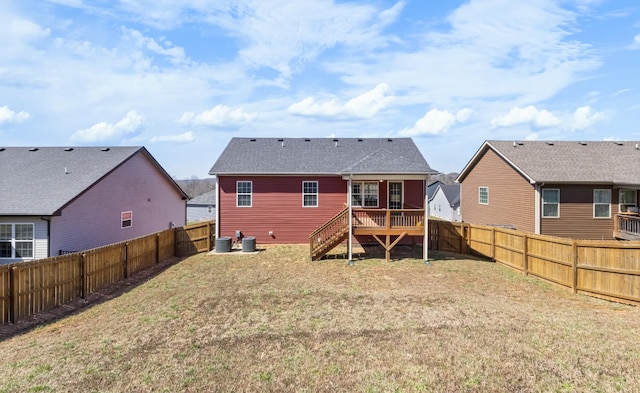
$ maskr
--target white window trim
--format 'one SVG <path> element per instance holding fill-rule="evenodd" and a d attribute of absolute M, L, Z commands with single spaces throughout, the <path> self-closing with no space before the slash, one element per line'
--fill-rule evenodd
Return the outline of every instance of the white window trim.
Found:
<path fill-rule="evenodd" d="M 315 208 L 319 207 L 319 182 L 317 181 L 302 181 L 302 207 L 305 208 Z M 305 193 L 305 183 L 315 183 L 316 187 L 316 192 L 314 193 Z M 305 205 L 305 196 L 308 195 L 315 195 L 316 197 L 316 204 L 314 205 Z"/>
<path fill-rule="evenodd" d="M 123 229 L 132 228 L 133 224 L 133 216 L 132 211 L 125 211 L 121 212 L 121 229 Z M 130 224 L 127 226 L 124 225 L 125 221 L 130 221 Z M 125 214 L 129 214 L 129 219 L 125 219 L 124 216 Z"/>
<path fill-rule="evenodd" d="M 0 257 L 0 260 L 19 259 L 27 260 L 31 260 L 35 259 L 36 250 L 35 247 L 35 232 L 36 228 L 34 223 L 24 222 L 18 222 L 14 223 L 2 222 L 0 224 L 7 225 L 11 225 L 11 240 L 3 240 L 3 242 L 9 242 L 11 246 L 11 257 Z M 15 225 L 30 225 L 32 228 L 32 240 L 16 240 Z M 31 242 L 32 256 L 30 257 L 16 257 L 16 242 L 26 243 L 27 242 Z"/>
<path fill-rule="evenodd" d="M 380 205 L 380 189 L 378 181 L 352 181 L 352 190 L 351 194 L 352 200 L 354 195 L 353 190 L 353 184 L 359 184 L 361 188 L 361 193 L 359 194 L 361 198 L 358 204 L 353 204 L 353 206 L 367 209 L 368 208 L 378 208 Z M 363 186 L 366 184 L 376 184 L 377 193 L 376 194 L 376 206 L 363 206 L 364 204 L 365 195 L 366 195 L 364 191 L 365 187 Z"/>
<path fill-rule="evenodd" d="M 489 187 L 487 186 L 479 186 L 478 189 L 478 203 L 482 205 L 489 205 Z M 481 191 L 482 189 L 486 189 L 486 192 L 487 198 L 486 202 L 482 202 L 481 197 Z"/>
<path fill-rule="evenodd" d="M 391 210 L 389 198 L 390 198 L 390 187 L 392 183 L 400 183 L 401 185 L 401 195 L 400 208 L 397 210 L 401 210 L 403 209 L 405 205 L 405 200 L 404 202 L 405 196 L 405 186 L 404 181 L 387 181 L 387 204 L 388 204 L 387 208 Z"/>
<path fill-rule="evenodd" d="M 611 217 L 611 201 L 612 197 L 611 193 L 611 189 L 594 189 L 593 192 L 593 218 L 596 219 L 610 219 Z M 595 196 L 597 191 L 607 191 L 609 195 L 609 201 L 608 203 L 596 203 L 595 200 Z M 608 207 L 608 215 L 606 216 L 601 217 L 597 217 L 595 213 L 596 211 L 596 205 L 604 205 L 606 204 Z"/>
<path fill-rule="evenodd" d="M 556 219 L 560 218 L 560 189 L 558 188 L 542 188 L 541 191 L 542 206 L 541 213 L 541 217 L 547 219 Z M 557 216 L 545 216 L 544 213 L 544 206 L 547 204 L 557 204 L 558 206 L 558 210 Z M 546 191 L 557 191 L 558 193 L 558 202 L 549 203 L 545 202 L 544 197 L 545 190 Z"/>
<path fill-rule="evenodd" d="M 625 212 L 627 207 L 638 207 L 637 204 L 637 190 L 629 189 L 619 189 L 618 198 L 618 212 Z M 629 191 L 634 193 L 635 194 L 635 198 L 632 204 L 627 203 L 623 203 L 622 198 L 623 192 L 629 192 Z M 623 206 L 625 207 L 623 210 Z"/>
<path fill-rule="evenodd" d="M 251 181 L 243 180 L 239 180 L 237 181 L 236 182 L 236 207 L 243 208 L 251 208 L 253 203 L 253 182 Z M 239 190 L 239 183 L 250 183 L 251 187 L 251 192 L 247 193 L 245 192 L 241 193 L 237 190 Z M 248 205 L 240 205 L 238 204 L 240 195 L 249 195 L 250 197 L 250 204 Z"/>

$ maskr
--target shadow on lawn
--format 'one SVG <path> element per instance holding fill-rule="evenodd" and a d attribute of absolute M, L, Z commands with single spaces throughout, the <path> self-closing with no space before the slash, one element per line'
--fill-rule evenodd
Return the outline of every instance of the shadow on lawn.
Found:
<path fill-rule="evenodd" d="M 362 261 L 369 259 L 385 259 L 385 251 L 382 246 L 375 244 L 364 244 L 354 247 L 353 255 L 353 260 Z M 401 245 L 397 245 L 391 251 L 391 263 L 395 262 L 399 262 L 406 259 L 416 259 L 423 260 L 423 250 L 421 246 Z M 431 262 L 453 260 L 459 260 L 463 259 L 483 262 L 490 262 L 490 260 L 476 255 L 462 254 L 436 250 L 428 250 L 428 261 Z M 346 251 L 344 252 L 336 252 L 328 255 L 321 259 L 343 259 L 348 262 L 348 255 Z"/>
<path fill-rule="evenodd" d="M 77 313 L 85 309 L 109 300 L 119 296 L 144 283 L 185 258 L 179 258 L 175 257 L 162 262 L 152 267 L 134 274 L 126 279 L 91 294 L 82 299 L 77 299 L 52 309 L 34 314 L 14 323 L 0 325 L 0 341 L 28 332 L 38 327 L 58 320 Z"/>

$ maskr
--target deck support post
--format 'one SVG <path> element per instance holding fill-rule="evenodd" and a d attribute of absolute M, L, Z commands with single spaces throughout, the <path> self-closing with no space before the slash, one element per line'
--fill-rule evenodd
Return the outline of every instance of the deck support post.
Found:
<path fill-rule="evenodd" d="M 348 265 L 352 267 L 354 263 L 353 260 L 352 250 L 353 236 L 353 220 L 352 197 L 352 175 L 350 175 L 348 182 L 348 192 L 347 192 L 349 212 L 348 222 L 349 230 L 347 243 L 348 251 Z"/>
<path fill-rule="evenodd" d="M 428 176 L 425 180 L 423 190 L 424 188 L 424 236 L 423 245 L 424 263 L 427 265 L 431 265 L 431 264 L 428 258 L 429 230 L 429 226 L 428 219 L 429 214 L 428 210 L 428 196 L 426 191 L 428 183 Z"/>

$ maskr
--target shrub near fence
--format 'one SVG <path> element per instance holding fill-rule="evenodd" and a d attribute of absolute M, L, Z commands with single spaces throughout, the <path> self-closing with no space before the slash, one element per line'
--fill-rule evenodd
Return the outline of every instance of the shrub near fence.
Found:
<path fill-rule="evenodd" d="M 466 244 L 468 251 L 490 258 L 501 264 L 517 270 L 527 275 L 531 275 L 571 289 L 575 293 L 579 293 L 623 303 L 640 305 L 640 242 L 620 241 L 601 241 L 579 240 L 531 234 L 505 228 L 458 223 L 431 221 L 428 224 L 443 228 L 431 229 L 429 233 L 442 233 L 445 227 L 459 228 L 455 231 L 450 229 L 445 231 L 449 235 L 456 233 L 463 237 L 461 244 Z M 450 249 L 457 243 L 449 241 L 445 244 Z M 432 246 L 439 247 L 442 241 L 433 242 L 432 238 Z M 464 252 L 464 245 L 454 251 Z"/>
<path fill-rule="evenodd" d="M 173 229 L 126 241 L 89 250 L 43 259 L 0 266 L 0 323 L 14 322 L 32 314 L 49 310 L 63 304 L 86 296 L 116 283 L 135 273 L 151 267 L 155 264 L 173 257 L 186 255 L 197 252 L 209 251 L 215 231 L 215 222 L 206 222 Z"/>

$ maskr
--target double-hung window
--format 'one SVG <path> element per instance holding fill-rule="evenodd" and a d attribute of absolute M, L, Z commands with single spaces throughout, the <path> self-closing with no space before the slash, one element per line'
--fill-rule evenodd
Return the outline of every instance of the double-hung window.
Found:
<path fill-rule="evenodd" d="M 546 218 L 559 218 L 560 193 L 560 189 L 542 189 L 542 199 L 543 207 L 542 216 Z"/>
<path fill-rule="evenodd" d="M 237 207 L 252 207 L 252 181 L 237 181 L 236 185 Z"/>
<path fill-rule="evenodd" d="M 352 182 L 352 206 L 369 207 L 378 207 L 378 200 L 379 196 L 378 191 L 378 182 Z"/>
<path fill-rule="evenodd" d="M 30 259 L 34 258 L 34 224 L 30 223 L 20 223 L 16 224 L 6 223 L 0 223 L 0 259 L 4 258 L 9 259 Z"/>
<path fill-rule="evenodd" d="M 303 198 L 302 202 L 304 207 L 318 207 L 318 181 L 303 181 L 302 184 Z"/>
<path fill-rule="evenodd" d="M 637 207 L 636 200 L 636 190 L 622 189 L 619 192 L 619 212 L 625 212 L 630 207 Z"/>
<path fill-rule="evenodd" d="M 489 187 L 484 186 L 480 186 L 479 188 L 478 199 L 479 204 L 488 205 L 489 203 Z"/>
<path fill-rule="evenodd" d="M 594 189 L 593 198 L 593 218 L 611 218 L 611 189 Z"/>

